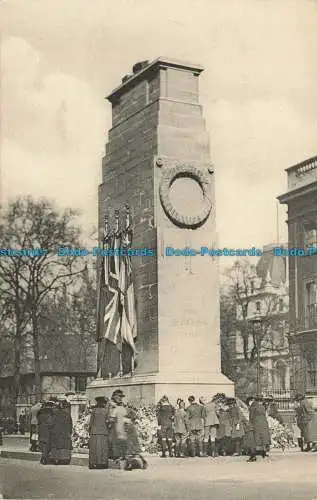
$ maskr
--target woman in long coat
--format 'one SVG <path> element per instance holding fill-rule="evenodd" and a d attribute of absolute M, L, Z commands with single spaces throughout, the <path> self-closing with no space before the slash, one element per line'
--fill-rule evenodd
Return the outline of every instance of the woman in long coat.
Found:
<path fill-rule="evenodd" d="M 255 461 L 257 452 L 263 457 L 267 456 L 267 451 L 271 443 L 269 428 L 266 416 L 266 411 L 261 397 L 256 397 L 252 402 L 249 408 L 249 442 L 250 456 L 249 461 Z"/>
<path fill-rule="evenodd" d="M 71 462 L 72 440 L 72 419 L 70 413 L 70 405 L 65 401 L 60 401 L 54 409 L 53 413 L 50 448 L 49 461 L 57 465 L 61 464 L 63 465 L 67 465 Z"/>
<path fill-rule="evenodd" d="M 92 411 L 89 422 L 89 469 L 108 469 L 108 452 L 109 444 L 108 440 L 109 430 L 109 405 L 104 397 L 96 397 L 96 406 Z"/>

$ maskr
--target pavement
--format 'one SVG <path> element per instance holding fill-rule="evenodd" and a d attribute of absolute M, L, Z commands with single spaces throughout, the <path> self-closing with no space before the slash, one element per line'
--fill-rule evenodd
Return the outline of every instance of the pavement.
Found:
<path fill-rule="evenodd" d="M 39 454 L 28 453 L 28 440 L 24 438 L 5 436 L 0 459 L 0 497 L 22 499 L 66 499 L 71 498 L 84 499 L 129 500 L 206 500 L 317 500 L 317 453 L 302 453 L 295 449 L 284 452 L 273 451 L 268 459 L 259 459 L 254 463 L 247 463 L 245 457 L 191 458 L 181 459 L 171 458 L 163 459 L 157 456 L 148 456 L 149 469 L 128 472 L 121 470 L 88 470 L 87 454 L 73 454 L 71 466 L 39 465 Z M 81 463 L 76 462 L 77 456 Z M 34 459 L 29 459 L 30 454 Z"/>

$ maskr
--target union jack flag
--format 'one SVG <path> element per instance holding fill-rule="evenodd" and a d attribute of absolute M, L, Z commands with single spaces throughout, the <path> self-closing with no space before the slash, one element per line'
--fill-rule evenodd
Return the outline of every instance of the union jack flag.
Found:
<path fill-rule="evenodd" d="M 106 252 L 102 262 L 100 280 L 98 291 L 97 306 L 99 319 L 102 312 L 102 300 L 105 304 L 103 317 L 103 321 L 99 321 L 99 326 L 98 339 L 104 338 L 116 345 L 117 349 L 122 353 L 122 346 L 125 342 L 132 350 L 133 354 L 136 354 L 135 339 L 137 335 L 137 328 L 134 289 L 132 278 L 132 267 L 131 258 L 128 254 L 128 250 L 131 246 L 132 242 L 132 233 L 131 222 L 129 211 L 127 211 L 126 225 L 124 231 L 120 232 L 118 225 L 118 218 L 115 232 L 111 235 L 108 234 L 108 230 L 107 219 L 105 222 L 105 234 L 103 242 L 103 248 Z M 125 255 L 119 256 L 119 249 L 125 249 Z"/>

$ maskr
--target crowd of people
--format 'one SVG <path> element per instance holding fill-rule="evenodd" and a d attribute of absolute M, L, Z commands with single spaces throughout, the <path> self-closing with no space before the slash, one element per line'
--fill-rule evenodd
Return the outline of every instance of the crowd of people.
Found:
<path fill-rule="evenodd" d="M 213 457 L 224 455 L 234 455 L 249 454 L 249 461 L 256 461 L 258 453 L 263 457 L 267 456 L 271 443 L 267 415 L 274 413 L 276 417 L 277 410 L 272 399 L 265 400 L 261 397 L 251 397 L 246 400 L 249 407 L 249 415 L 245 415 L 245 409 L 237 399 L 228 397 L 224 394 L 216 394 L 208 403 L 202 396 L 197 403 L 195 396 L 189 396 L 187 408 L 183 399 L 178 399 L 176 408 L 170 403 L 168 398 L 165 394 L 157 404 L 158 436 L 161 449 L 161 455 L 164 459 L 167 455 L 181 458 L 186 456 Z"/>
<path fill-rule="evenodd" d="M 267 457 L 270 450 L 271 440 L 268 417 L 272 417 L 282 423 L 277 406 L 272 397 L 253 396 L 246 399 L 246 406 L 241 400 L 221 394 L 216 395 L 208 402 L 202 396 L 197 403 L 195 396 L 189 396 L 187 404 L 179 398 L 175 406 L 171 404 L 167 395 L 162 396 L 156 407 L 157 427 L 157 437 L 162 458 L 171 457 L 214 457 L 228 455 L 238 456 L 243 455 L 248 456 L 248 462 L 255 462 L 258 456 Z M 118 388 L 113 393 L 110 400 L 102 396 L 96 398 L 96 404 L 91 407 L 88 425 L 89 431 L 89 469 L 108 469 L 109 459 L 116 460 L 124 470 L 143 469 L 147 467 L 147 463 L 142 455 L 136 424 L 136 410 L 124 402 L 125 394 Z M 46 402 L 42 401 L 32 407 L 30 417 L 30 442 L 32 451 L 41 451 L 41 464 L 69 464 L 71 459 L 72 445 L 72 421 L 69 402 L 52 398 Z M 317 415 L 307 397 L 298 394 L 295 398 L 295 411 L 297 424 L 301 434 L 298 443 L 302 451 L 317 451 Z"/>

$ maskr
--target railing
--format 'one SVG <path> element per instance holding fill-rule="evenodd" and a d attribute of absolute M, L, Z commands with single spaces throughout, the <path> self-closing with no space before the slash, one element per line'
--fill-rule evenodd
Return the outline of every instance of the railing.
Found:
<path fill-rule="evenodd" d="M 305 174 L 306 173 L 317 168 L 317 156 L 310 158 L 286 170 L 296 173 L 294 174 L 298 177 Z"/>
<path fill-rule="evenodd" d="M 307 305 L 305 309 L 305 328 L 312 329 L 317 328 L 317 302 L 313 304 Z"/>
<path fill-rule="evenodd" d="M 267 391 L 263 391 L 263 393 L 264 397 L 273 396 L 273 398 L 277 405 L 279 410 L 292 410 L 294 407 L 294 398 L 295 394 L 294 391 L 290 390 L 278 389 L 274 389 L 276 390 Z"/>

